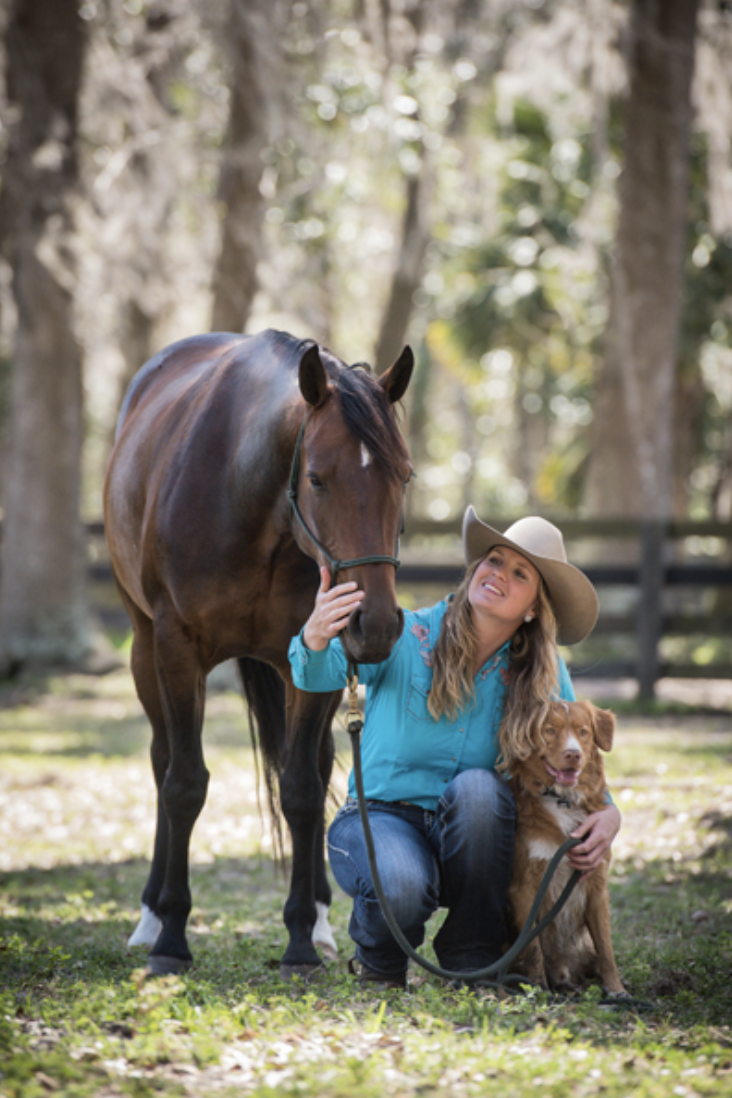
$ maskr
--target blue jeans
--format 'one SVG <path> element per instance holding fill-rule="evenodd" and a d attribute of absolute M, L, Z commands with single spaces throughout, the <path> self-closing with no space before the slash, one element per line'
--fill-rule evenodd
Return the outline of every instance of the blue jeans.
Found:
<path fill-rule="evenodd" d="M 402 803 L 367 802 L 380 879 L 395 918 L 408 941 L 415 948 L 423 943 L 427 919 L 441 906 L 449 908 L 447 916 L 433 943 L 440 966 L 460 972 L 489 966 L 501 956 L 506 939 L 505 908 L 513 857 L 516 806 L 508 785 L 492 771 L 474 769 L 462 772 L 446 787 L 435 812 Z M 383 918 L 372 882 L 357 802 L 349 799 L 336 816 L 327 834 L 330 865 L 338 884 L 354 901 L 348 933 L 356 944 L 356 958 L 377 973 L 395 977 L 406 972 L 408 960 Z"/>

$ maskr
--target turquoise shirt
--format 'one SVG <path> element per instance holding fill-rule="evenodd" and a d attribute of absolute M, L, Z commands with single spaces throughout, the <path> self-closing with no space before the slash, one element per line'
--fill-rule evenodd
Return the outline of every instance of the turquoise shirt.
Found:
<path fill-rule="evenodd" d="M 464 769 L 494 769 L 499 750 L 497 733 L 502 717 L 508 681 L 510 641 L 503 645 L 478 672 L 475 679 L 475 701 L 459 712 L 454 722 L 443 716 L 435 722 L 426 705 L 432 681 L 432 653 L 448 603 L 445 599 L 433 607 L 413 612 L 405 611 L 404 631 L 387 660 L 379 664 L 363 664 L 358 667 L 359 681 L 367 687 L 361 747 L 365 797 L 370 800 L 405 801 L 434 812 L 444 788 Z M 309 692 L 327 692 L 344 688 L 348 665 L 340 640 L 336 637 L 323 651 L 310 651 L 300 635 L 293 639 L 288 652 L 295 686 Z M 564 661 L 559 657 L 559 696 L 566 700 L 575 700 L 574 690 Z M 349 794 L 356 797 L 353 773 L 349 781 Z"/>

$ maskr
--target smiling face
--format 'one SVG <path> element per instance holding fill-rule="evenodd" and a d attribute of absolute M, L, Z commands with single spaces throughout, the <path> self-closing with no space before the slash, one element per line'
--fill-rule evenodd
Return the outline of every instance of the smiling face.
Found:
<path fill-rule="evenodd" d="M 468 597 L 473 612 L 480 618 L 493 620 L 515 631 L 528 615 L 535 616 L 541 579 L 537 569 L 521 554 L 505 546 L 495 546 L 478 565 L 470 583 Z"/>

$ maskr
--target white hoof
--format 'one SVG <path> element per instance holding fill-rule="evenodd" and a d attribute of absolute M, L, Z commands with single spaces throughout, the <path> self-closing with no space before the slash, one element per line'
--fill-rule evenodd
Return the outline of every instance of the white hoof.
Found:
<path fill-rule="evenodd" d="M 128 947 L 141 946 L 150 946 L 154 945 L 163 927 L 161 920 L 157 917 L 147 905 L 142 904 L 141 911 L 141 918 L 134 932 L 128 940 Z"/>
<path fill-rule="evenodd" d="M 312 935 L 313 944 L 321 949 L 328 960 L 336 960 L 338 956 L 338 949 L 328 919 L 328 906 L 320 902 L 316 902 L 317 920 Z"/>

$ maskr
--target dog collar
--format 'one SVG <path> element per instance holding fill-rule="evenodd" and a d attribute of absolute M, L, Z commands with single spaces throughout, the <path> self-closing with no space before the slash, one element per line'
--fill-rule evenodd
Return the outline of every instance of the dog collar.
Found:
<path fill-rule="evenodd" d="M 559 807 L 572 808 L 572 803 L 566 795 L 558 793 L 552 787 L 545 787 L 542 795 L 545 796 L 551 797 L 556 800 Z"/>

